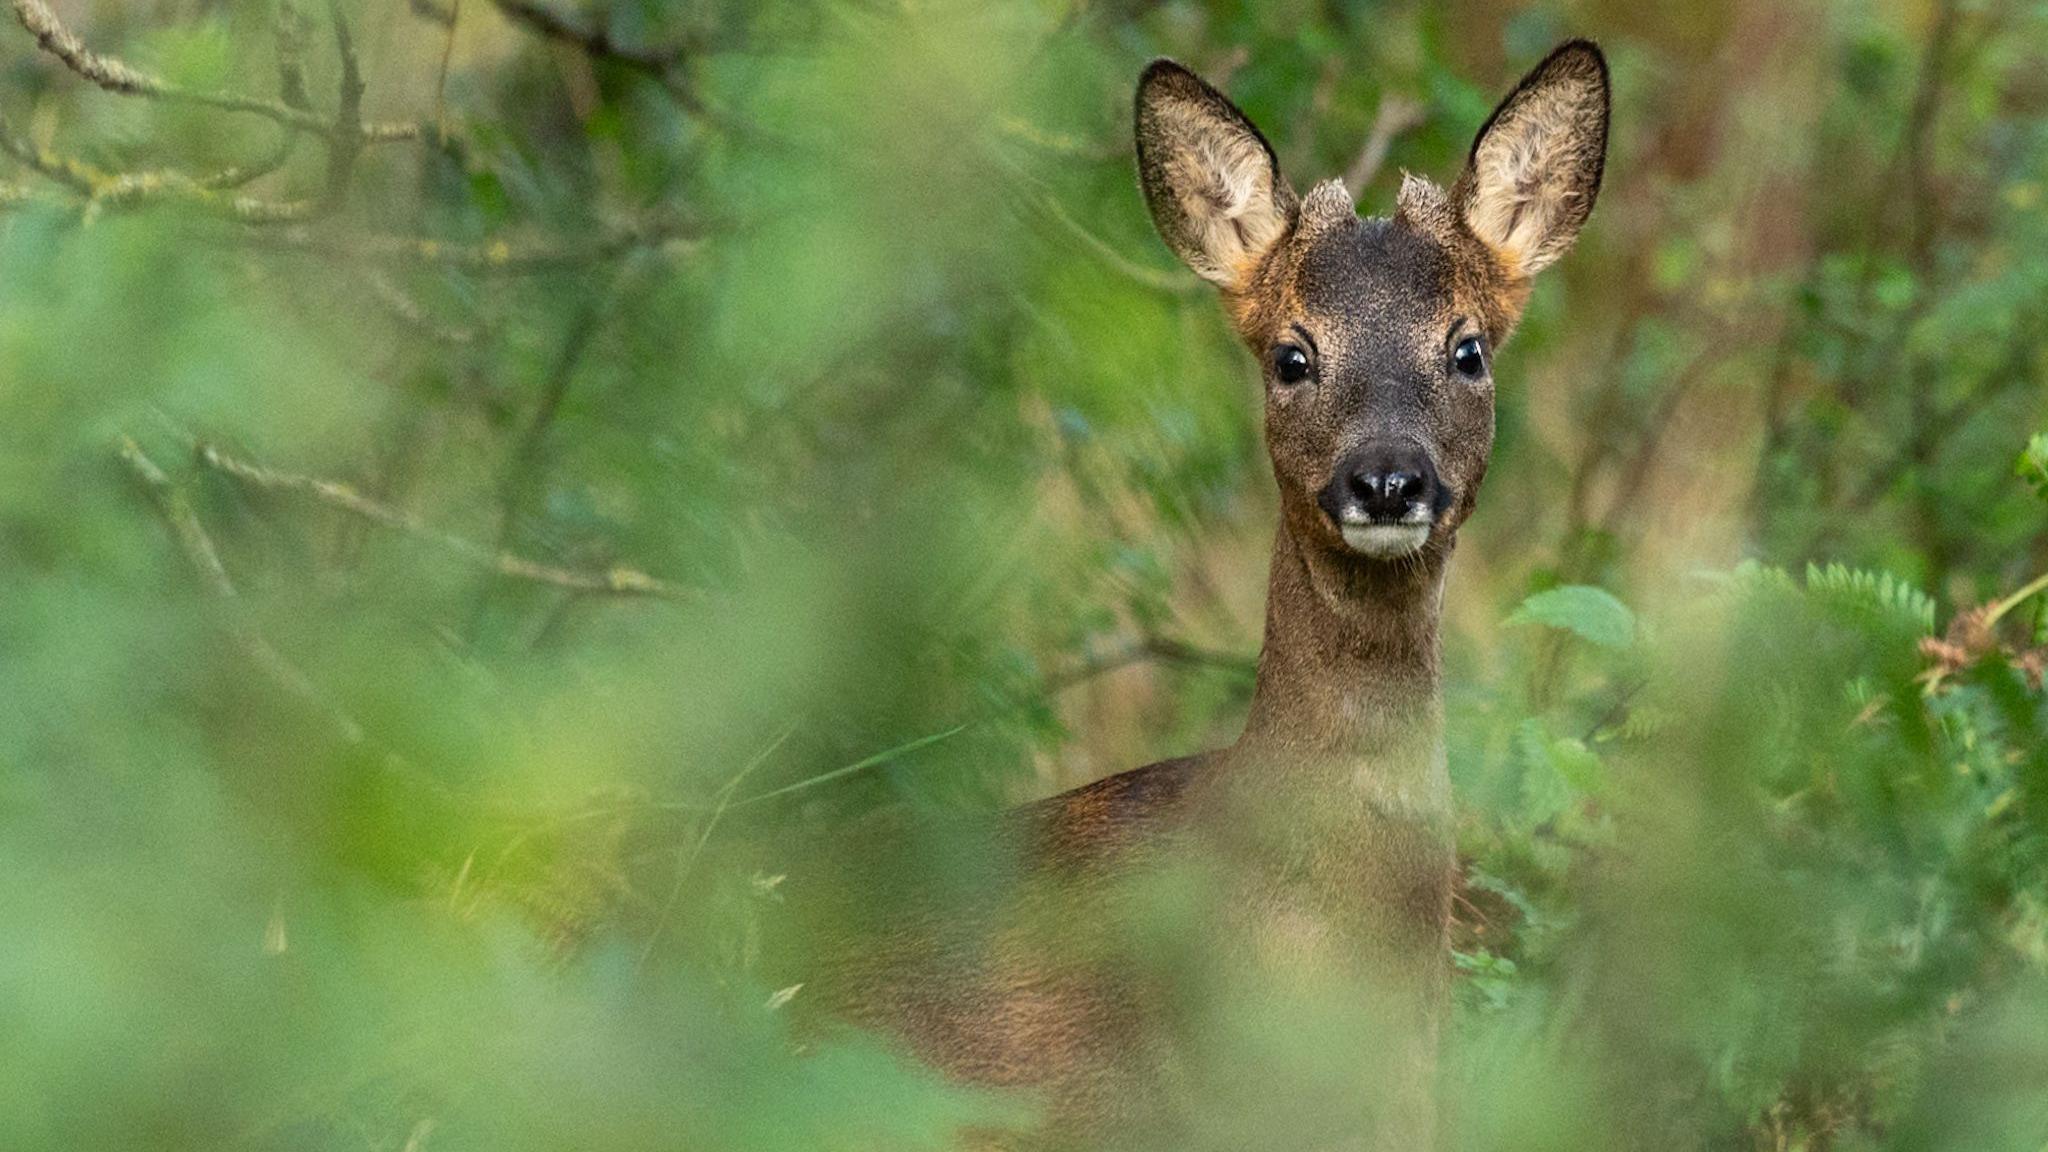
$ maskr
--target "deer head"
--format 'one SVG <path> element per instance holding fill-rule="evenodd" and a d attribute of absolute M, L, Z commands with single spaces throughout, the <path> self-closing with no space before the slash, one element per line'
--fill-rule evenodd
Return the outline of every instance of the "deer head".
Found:
<path fill-rule="evenodd" d="M 1342 182 L 1328 179 L 1298 197 L 1263 136 L 1227 98 L 1178 63 L 1158 59 L 1143 74 L 1136 98 L 1136 136 L 1143 189 L 1158 232 L 1183 262 L 1219 287 L 1237 331 L 1265 368 L 1265 434 L 1282 500 L 1283 527 L 1311 561 L 1348 567 L 1412 563 L 1419 555 L 1442 561 L 1471 510 L 1490 458 L 1494 419 L 1493 356 L 1514 331 L 1535 274 L 1566 252 L 1594 205 L 1603 172 L 1610 92 L 1605 60 L 1593 44 L 1575 40 L 1556 49 L 1507 96 L 1477 134 L 1463 175 L 1447 190 L 1417 176 L 1405 176 L 1392 218 L 1360 218 Z"/>

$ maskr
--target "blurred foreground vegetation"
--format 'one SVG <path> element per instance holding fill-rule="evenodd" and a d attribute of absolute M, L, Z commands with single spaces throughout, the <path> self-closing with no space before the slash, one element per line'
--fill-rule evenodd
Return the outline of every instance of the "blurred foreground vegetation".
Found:
<path fill-rule="evenodd" d="M 2041 1149 L 2048 1141 L 2048 306 L 2048 5 L 2028 1 L 1367 4 L 349 0 L 15 0 L 0 45 L 0 947 L 0 1143 L 12 1149 L 926 1148 L 991 1104 L 936 1085 L 878 1039 L 791 1051 L 783 1020 L 804 989 L 765 980 L 757 941 L 775 924 L 791 859 L 865 813 L 986 810 L 1234 736 L 1257 644 L 1272 512 L 1253 372 L 1211 297 L 1152 240 L 1132 176 L 1126 104 L 1143 60 L 1169 53 L 1218 80 L 1266 130 L 1298 182 L 1349 170 L 1364 209 L 1385 212 L 1402 167 L 1448 179 L 1503 86 L 1566 34 L 1598 37 L 1615 65 L 1616 122 L 1601 207 L 1502 358 L 1497 459 L 1453 569 L 1446 635 L 1451 745 L 1466 860 L 1445 1110 L 1458 1149 Z"/>

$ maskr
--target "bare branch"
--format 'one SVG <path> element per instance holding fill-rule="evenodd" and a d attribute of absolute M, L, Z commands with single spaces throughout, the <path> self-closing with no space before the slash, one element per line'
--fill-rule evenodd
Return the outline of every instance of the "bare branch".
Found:
<path fill-rule="evenodd" d="M 26 139 L 16 135 L 10 121 L 0 114 L 0 150 L 36 173 L 66 186 L 83 195 L 90 196 L 105 177 L 97 168 L 39 147 Z"/>
<path fill-rule="evenodd" d="M 361 124 L 361 134 L 365 143 L 374 144 L 415 141 L 425 136 L 425 129 L 421 124 L 411 121 L 372 121 Z"/>
<path fill-rule="evenodd" d="M 19 185 L 0 183 L 0 212 L 40 204 L 55 202 L 48 196 L 30 188 Z"/>
<path fill-rule="evenodd" d="M 607 60 L 635 69 L 659 82 L 685 108 L 708 126 L 736 135 L 755 137 L 755 131 L 707 105 L 696 91 L 686 68 L 689 49 L 682 45 L 651 47 L 621 44 L 613 38 L 601 18 L 586 17 L 559 9 L 549 0 L 491 0 L 504 16 L 545 38 L 571 46 L 594 59 Z"/>
<path fill-rule="evenodd" d="M 458 22 L 460 18 L 460 0 L 452 0 L 452 4 L 446 12 L 444 22 L 446 30 L 436 72 L 434 103 L 434 123 L 443 142 L 448 138 L 446 93 L 455 47 Z M 421 13 L 420 0 L 414 0 L 414 12 Z"/>
<path fill-rule="evenodd" d="M 408 0 L 410 11 L 417 17 L 442 26 L 452 29 L 457 20 L 459 0 L 449 3 L 442 3 L 438 0 Z"/>
<path fill-rule="evenodd" d="M 316 231 L 305 227 L 255 233 L 239 233 L 231 238 L 240 242 L 316 253 L 343 259 L 395 260 L 457 268 L 480 274 L 522 275 L 600 263 L 639 249 L 655 248 L 692 238 L 692 230 L 681 223 L 657 222 L 619 229 L 587 239 L 543 238 L 516 241 L 500 239 L 472 245 L 433 238 L 383 234 L 358 234 Z"/>
<path fill-rule="evenodd" d="M 295 108 L 311 111 L 311 101 L 304 68 L 305 50 L 311 35 L 311 22 L 296 0 L 280 0 L 274 24 L 280 96 L 284 103 Z"/>
<path fill-rule="evenodd" d="M 178 202 L 208 210 L 227 219 L 246 224 L 273 224 L 303 221 L 317 215 L 317 203 L 309 201 L 271 201 L 245 196 L 230 196 L 222 192 L 257 174 L 234 168 L 200 178 L 172 169 L 122 173 L 105 171 L 89 163 L 42 148 L 15 135 L 6 119 L 0 116 L 0 151 L 41 175 L 67 187 L 83 198 L 82 213 L 87 221 L 104 211 L 158 202 Z"/>
<path fill-rule="evenodd" d="M 563 11 L 542 0 L 494 0 L 496 7 L 510 19 L 549 39 L 568 44 L 589 55 L 613 60 L 664 79 L 683 61 L 684 51 L 681 47 L 652 48 L 623 45 L 614 40 L 601 21 Z"/>
<path fill-rule="evenodd" d="M 1420 102 L 1391 92 L 1382 96 L 1366 140 L 1360 152 L 1344 174 L 1345 187 L 1355 195 L 1364 189 L 1375 177 L 1383 165 L 1393 143 L 1401 135 L 1423 124 L 1426 119 L 1426 109 Z"/>
<path fill-rule="evenodd" d="M 74 71 L 106 90 L 124 94 L 163 95 L 168 86 L 160 79 L 130 67 L 118 59 L 98 55 L 89 51 L 78 37 L 67 29 L 41 0 L 13 0 L 13 7 L 20 23 L 36 37 L 40 47 L 57 57 Z"/>
<path fill-rule="evenodd" d="M 204 188 L 215 191 L 228 191 L 242 187 L 281 168 L 295 150 L 299 139 L 298 132 L 287 129 L 282 131 L 276 144 L 269 153 L 249 164 L 236 165 L 205 176 L 195 178 L 195 183 Z"/>
<path fill-rule="evenodd" d="M 339 0 L 329 0 L 329 10 L 340 66 L 337 109 L 328 144 L 328 165 L 324 203 L 327 208 L 337 207 L 345 198 L 350 177 L 364 146 L 361 106 L 366 87 L 360 71 L 360 63 L 349 26 L 340 9 Z"/>
<path fill-rule="evenodd" d="M 381 270 L 371 269 L 361 275 L 372 293 L 398 321 L 425 336 L 440 343 L 460 346 L 472 344 L 479 338 L 480 329 L 448 327 L 437 322 L 418 301 L 406 292 Z"/>
<path fill-rule="evenodd" d="M 700 593 L 629 567 L 615 567 L 599 572 L 581 571 L 546 564 L 491 548 L 430 526 L 409 513 L 368 497 L 347 484 L 269 468 L 230 456 L 213 445 L 201 443 L 196 449 L 199 462 L 225 475 L 260 489 L 299 494 L 390 529 L 433 543 L 470 564 L 506 577 L 551 585 L 574 592 L 649 597 L 674 600 L 696 599 Z"/>
<path fill-rule="evenodd" d="M 186 204 L 246 226 L 303 223 L 324 214 L 342 202 L 355 161 L 367 143 L 418 138 L 417 124 L 365 124 L 361 119 L 363 83 L 353 41 L 337 6 L 330 5 L 340 63 L 339 109 L 331 125 L 311 110 L 302 61 L 309 27 L 295 3 L 281 5 L 276 25 L 281 108 L 290 115 L 277 118 L 283 134 L 272 151 L 255 162 L 200 176 L 174 169 L 110 172 L 19 139 L 0 121 L 0 149 L 42 175 L 65 185 L 84 199 L 82 214 L 88 221 L 104 211 L 164 202 Z M 244 106 L 244 97 L 221 97 L 181 89 L 112 58 L 94 54 L 54 17 L 41 0 L 13 0 L 17 15 L 43 47 L 85 77 L 113 92 L 186 100 L 239 110 L 269 112 Z M 316 131 L 327 143 L 329 165 L 325 189 L 318 198 L 280 200 L 224 195 L 280 168 L 293 150 L 301 131 Z"/>
<path fill-rule="evenodd" d="M 1125 639 L 1105 649 L 1091 653 L 1074 666 L 1048 677 L 1041 688 L 1045 695 L 1053 696 L 1092 679 L 1138 663 L 1159 662 L 1214 669 L 1248 681 L 1256 672 L 1256 657 L 1210 649 L 1165 637 L 1147 635 Z"/>
<path fill-rule="evenodd" d="M 373 745 L 362 726 L 345 710 L 325 696 L 308 676 L 268 642 L 243 610 L 239 594 L 213 542 L 186 497 L 131 437 L 123 436 L 118 445 L 118 455 L 149 493 L 170 527 L 177 542 L 208 591 L 228 609 L 228 620 L 237 642 L 263 673 L 288 693 L 322 714 L 348 744 L 362 746 Z"/>
<path fill-rule="evenodd" d="M 324 136 L 332 131 L 327 119 L 307 107 L 295 106 L 288 100 L 274 100 L 230 92 L 203 91 L 179 85 L 110 56 L 93 52 L 55 16 L 44 0 L 9 0 L 19 22 L 36 38 L 38 45 L 80 76 L 109 92 L 185 103 L 262 116 L 284 126 Z M 416 139 L 418 125 L 365 125 L 358 129 L 366 139 Z"/>
<path fill-rule="evenodd" d="M 202 91 L 186 88 L 129 65 L 119 59 L 91 52 L 75 34 L 65 27 L 42 0 L 10 0 L 19 22 L 36 37 L 39 46 L 84 78 L 110 92 L 205 105 L 225 110 L 262 115 L 277 122 L 312 131 L 324 131 L 324 120 L 309 111 L 278 102 L 232 93 Z"/>
<path fill-rule="evenodd" d="M 325 209 L 324 201 L 307 199 L 276 201 L 247 196 L 225 196 L 208 185 L 221 177 L 197 178 L 175 170 L 156 171 L 104 175 L 91 190 L 85 211 L 88 219 L 104 210 L 160 202 L 178 202 L 208 210 L 234 222 L 251 225 L 270 225 L 298 223 L 318 217 Z M 240 175 L 232 170 L 225 174 L 230 177 Z"/>
<path fill-rule="evenodd" d="M 1128 278 L 1151 289 L 1177 295 L 1184 295 L 1198 291 L 1202 283 L 1193 276 L 1151 268 L 1131 260 L 1074 218 L 1050 194 L 1036 197 L 1034 202 L 1039 211 L 1087 246 L 1104 264 Z"/>
<path fill-rule="evenodd" d="M 546 435 L 558 415 L 576 371 L 608 311 L 609 297 L 618 290 L 618 280 L 614 278 L 609 290 L 592 294 L 580 307 L 543 382 L 541 396 L 528 423 L 508 459 L 500 483 L 500 511 L 496 539 L 500 551 L 511 548 L 523 511 L 533 502 L 541 486 Z"/>

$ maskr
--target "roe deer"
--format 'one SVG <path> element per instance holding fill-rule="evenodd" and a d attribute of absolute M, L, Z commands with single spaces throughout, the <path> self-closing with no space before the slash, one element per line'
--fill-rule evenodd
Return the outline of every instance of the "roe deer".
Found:
<path fill-rule="evenodd" d="M 1025 1090 L 1042 1106 L 1028 1132 L 976 1133 L 995 1146 L 1428 1148 L 1434 1140 L 1436 1023 L 1444 1005 L 1454 854 L 1442 726 L 1438 625 L 1446 566 L 1489 464 L 1494 422 L 1493 356 L 1515 327 L 1535 274 L 1564 254 L 1595 204 L 1607 145 L 1607 66 L 1591 42 L 1563 44 L 1510 92 L 1476 135 L 1464 174 L 1448 189 L 1405 175 L 1392 218 L 1361 218 L 1339 180 L 1296 196 L 1261 133 L 1220 92 L 1164 58 L 1145 69 L 1136 94 L 1136 142 L 1144 196 L 1161 236 L 1182 261 L 1217 286 L 1237 331 L 1265 369 L 1265 435 L 1281 497 L 1262 650 L 1247 724 L 1231 747 L 1124 772 L 1010 813 L 971 852 L 1003 860 L 1000 898 L 933 879 L 932 891 L 871 890 L 881 929 L 815 957 L 802 1001 L 898 1038 L 922 1059 L 964 1083 Z M 1304 1080 L 1286 1050 L 1304 1031 L 1342 1058 L 1338 1072 Z M 872 861 L 849 861 L 836 874 L 841 884 Z"/>

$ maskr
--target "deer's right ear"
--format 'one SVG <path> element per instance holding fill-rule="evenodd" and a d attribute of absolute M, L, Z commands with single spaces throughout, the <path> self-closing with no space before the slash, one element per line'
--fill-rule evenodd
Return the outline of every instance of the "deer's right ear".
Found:
<path fill-rule="evenodd" d="M 1467 169 L 1451 193 L 1471 231 L 1492 250 L 1512 278 L 1526 279 L 1558 259 L 1570 246 L 1592 210 L 1600 188 L 1607 143 L 1610 98 L 1608 69 L 1602 52 L 1590 41 L 1576 40 L 1565 43 L 1532 70 L 1494 112 L 1474 141 Z"/>
<path fill-rule="evenodd" d="M 1258 267 L 1292 226 L 1299 202 L 1280 174 L 1277 160 L 1263 136 L 1230 101 L 1197 76 L 1170 60 L 1158 59 L 1145 70 L 1137 90 L 1135 116 L 1136 147 L 1143 191 L 1156 227 L 1170 248 L 1197 274 L 1231 292 L 1245 291 Z"/>

